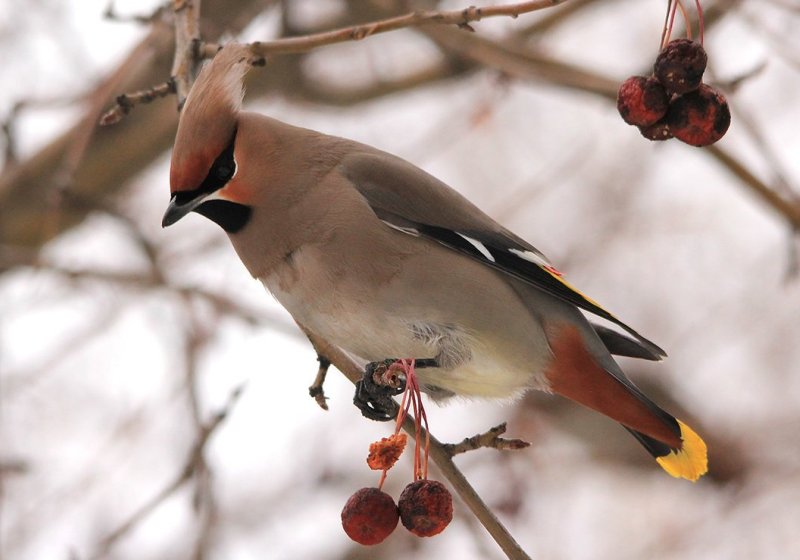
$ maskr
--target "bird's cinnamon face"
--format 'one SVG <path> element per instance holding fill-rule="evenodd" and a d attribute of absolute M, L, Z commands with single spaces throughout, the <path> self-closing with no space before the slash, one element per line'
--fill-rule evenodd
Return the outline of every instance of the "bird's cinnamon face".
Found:
<path fill-rule="evenodd" d="M 251 204 L 247 189 L 236 180 L 238 164 L 235 153 L 239 113 L 242 99 L 242 79 L 249 66 L 246 46 L 234 44 L 220 52 L 201 71 L 184 104 L 173 150 L 170 173 L 171 200 L 162 221 L 163 228 L 173 224 L 192 211 L 205 215 L 231 234 L 241 230 L 250 218 Z"/>
<path fill-rule="evenodd" d="M 237 166 L 235 155 L 236 130 L 232 138 L 210 165 L 205 175 L 197 187 L 186 189 L 179 188 L 186 183 L 174 167 L 171 174 L 172 198 L 162 221 L 162 228 L 173 224 L 190 212 L 194 211 L 210 219 L 219 225 L 228 233 L 234 233 L 240 230 L 249 220 L 251 209 L 245 202 L 246 197 L 235 181 Z M 195 165 L 184 166 L 190 170 L 202 165 L 202 158 L 197 158 Z M 195 177 L 203 176 L 200 173 L 194 172 Z M 190 172 L 187 177 L 193 177 Z"/>

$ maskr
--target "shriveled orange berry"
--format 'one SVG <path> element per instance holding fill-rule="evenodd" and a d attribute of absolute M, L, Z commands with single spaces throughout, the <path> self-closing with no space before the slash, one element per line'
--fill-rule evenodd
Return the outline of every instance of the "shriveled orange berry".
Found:
<path fill-rule="evenodd" d="M 341 514 L 342 526 L 347 535 L 356 542 L 363 545 L 375 545 L 386 539 L 397 526 L 399 517 L 398 508 L 391 496 L 376 488 L 361 488 L 349 498 L 344 507 Z"/>
<path fill-rule="evenodd" d="M 407 438 L 406 434 L 398 433 L 370 444 L 369 453 L 367 460 L 369 467 L 374 470 L 386 470 L 391 468 L 397 461 L 405 448 L 407 442 Z"/>
<path fill-rule="evenodd" d="M 415 481 L 407 486 L 402 493 L 398 502 L 402 524 L 412 533 L 421 537 L 427 537 L 435 535 L 443 531 L 452 519 L 453 514 L 452 495 L 442 483 L 431 480 L 424 479 Z"/>

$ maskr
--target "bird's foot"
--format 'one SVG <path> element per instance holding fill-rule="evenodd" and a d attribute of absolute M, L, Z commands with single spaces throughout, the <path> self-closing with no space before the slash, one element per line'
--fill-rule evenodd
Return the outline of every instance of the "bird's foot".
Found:
<path fill-rule="evenodd" d="M 377 421 L 389 421 L 395 418 L 400 406 L 391 398 L 404 392 L 406 384 L 405 375 L 405 367 L 401 361 L 396 359 L 385 359 L 385 360 L 367 363 L 364 374 L 361 380 L 357 382 L 353 402 L 361 411 L 364 417 Z M 415 368 L 437 367 L 436 359 L 419 359 L 415 361 Z"/>
<path fill-rule="evenodd" d="M 367 364 L 362 379 L 356 383 L 355 393 L 353 401 L 365 417 L 377 421 L 389 421 L 395 418 L 399 407 L 392 397 L 402 393 L 405 389 L 405 380 L 398 368 L 391 368 L 397 362 L 393 358 Z"/>
<path fill-rule="evenodd" d="M 326 378 L 327 372 L 331 364 L 329 360 L 323 356 L 318 354 L 317 359 L 319 363 L 319 368 L 314 381 L 309 388 L 309 394 L 323 410 L 328 410 L 327 399 L 324 392 L 323 385 Z"/>

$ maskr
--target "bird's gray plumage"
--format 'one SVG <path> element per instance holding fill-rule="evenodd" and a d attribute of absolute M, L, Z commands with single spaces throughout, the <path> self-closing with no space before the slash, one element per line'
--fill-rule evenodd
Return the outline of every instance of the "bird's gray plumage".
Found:
<path fill-rule="evenodd" d="M 240 110 L 242 67 L 249 55 L 246 47 L 228 44 L 200 74 L 181 117 L 171 169 L 172 200 L 162 223 L 170 225 L 192 210 L 201 213 L 223 226 L 243 263 L 303 327 L 365 362 L 378 362 L 390 358 L 434 358 L 435 366 L 417 370 L 420 382 L 432 396 L 514 397 L 531 388 L 557 392 L 612 417 L 627 427 L 672 475 L 695 479 L 705 471 L 705 446 L 695 433 L 647 399 L 622 372 L 610 353 L 659 360 L 665 352 L 566 282 L 541 252 L 503 227 L 447 185 L 404 160 L 364 144 L 297 127 L 261 115 Z M 590 323 L 581 309 L 618 325 L 626 334 Z M 684 451 L 684 433 L 689 435 L 690 447 Z"/>

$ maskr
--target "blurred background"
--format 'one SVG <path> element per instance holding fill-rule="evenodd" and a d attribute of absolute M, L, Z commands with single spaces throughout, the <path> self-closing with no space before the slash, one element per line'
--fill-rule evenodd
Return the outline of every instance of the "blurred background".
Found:
<path fill-rule="evenodd" d="M 671 479 L 619 425 L 559 398 L 533 393 L 519 402 L 458 402 L 427 408 L 432 432 L 443 441 L 457 441 L 508 420 L 508 435 L 533 443 L 518 453 L 478 449 L 455 461 L 531 557 L 554 559 L 788 558 L 800 555 L 800 286 L 796 230 L 800 225 L 800 7 L 795 0 L 706 1 L 707 80 L 726 93 L 732 109 L 732 127 L 717 147 L 700 149 L 673 141 L 652 144 L 620 120 L 612 100 L 618 84 L 631 74 L 649 73 L 659 47 L 665 0 L 570 0 L 562 6 L 515 18 L 496 18 L 473 24 L 476 33 L 438 26 L 402 30 L 301 55 L 276 56 L 250 74 L 246 107 L 289 122 L 372 144 L 409 160 L 444 180 L 548 255 L 573 283 L 669 352 L 669 360 L 655 365 L 625 360 L 622 367 L 655 400 L 697 429 L 709 444 L 710 473 L 696 484 Z M 317 369 L 315 352 L 288 316 L 244 269 L 220 228 L 196 214 L 165 231 L 159 225 L 168 200 L 168 161 L 177 119 L 175 96 L 138 106 L 114 127 L 96 126 L 117 95 L 165 82 L 173 55 L 172 2 L 7 0 L 0 5 L 0 117 L 3 127 L 0 184 L 0 558 L 254 559 L 504 558 L 498 547 L 458 499 L 454 521 L 442 535 L 423 541 L 400 529 L 378 547 L 364 548 L 350 541 L 340 527 L 339 512 L 350 494 L 379 480 L 365 463 L 369 443 L 389 434 L 392 426 L 366 421 L 351 404 L 353 386 L 333 369 L 325 385 L 330 411 L 322 411 L 307 393 Z M 209 41 L 274 39 L 366 22 L 418 8 L 457 9 L 469 5 L 460 1 L 326 0 L 203 0 L 202 37 Z M 412 476 L 408 453 L 388 477 L 387 490 L 396 497 Z"/>

